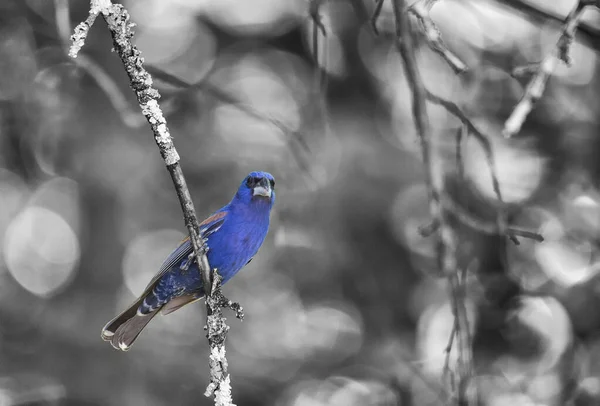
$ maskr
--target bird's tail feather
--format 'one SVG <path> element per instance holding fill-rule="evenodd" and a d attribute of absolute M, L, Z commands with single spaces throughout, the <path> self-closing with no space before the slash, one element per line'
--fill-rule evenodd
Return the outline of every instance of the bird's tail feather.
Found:
<path fill-rule="evenodd" d="M 101 336 L 104 341 L 109 341 L 114 348 L 124 351 L 128 350 L 144 328 L 160 310 L 160 307 L 147 314 L 141 315 L 136 312 L 144 298 L 140 298 L 127 309 L 112 320 L 108 322 L 102 330 Z"/>

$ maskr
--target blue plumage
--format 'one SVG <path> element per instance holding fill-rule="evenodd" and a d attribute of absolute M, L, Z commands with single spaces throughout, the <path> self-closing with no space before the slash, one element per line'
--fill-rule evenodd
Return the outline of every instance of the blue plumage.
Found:
<path fill-rule="evenodd" d="M 206 240 L 209 250 L 207 255 L 211 268 L 217 268 L 225 283 L 229 280 L 252 259 L 262 244 L 268 232 L 271 209 L 275 201 L 274 182 L 273 176 L 265 172 L 251 172 L 241 184 L 236 194 L 228 204 L 210 216 L 200 224 L 200 236 Z M 142 330 L 161 308 L 163 314 L 167 314 L 204 296 L 201 276 L 195 261 L 188 267 L 189 255 L 193 252 L 189 238 L 184 239 L 166 260 L 140 297 L 124 312 L 106 325 L 102 332 L 102 338 L 118 349 L 127 350 Z"/>

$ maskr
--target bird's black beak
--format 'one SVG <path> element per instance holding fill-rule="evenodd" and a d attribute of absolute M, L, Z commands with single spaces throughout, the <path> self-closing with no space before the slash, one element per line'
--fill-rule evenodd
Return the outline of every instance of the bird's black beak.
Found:
<path fill-rule="evenodd" d="M 266 178 L 262 178 L 254 187 L 253 192 L 253 196 L 261 196 L 270 198 L 272 194 L 272 191 L 271 186 L 269 180 Z"/>

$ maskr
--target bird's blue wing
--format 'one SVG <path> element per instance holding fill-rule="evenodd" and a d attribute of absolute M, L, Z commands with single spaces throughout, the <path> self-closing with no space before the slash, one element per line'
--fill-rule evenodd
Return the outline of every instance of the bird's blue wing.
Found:
<path fill-rule="evenodd" d="M 146 291 L 153 285 L 169 270 L 175 265 L 180 263 L 192 253 L 193 250 L 189 235 L 180 242 L 178 246 L 163 263 L 157 273 L 147 286 Z M 219 230 L 223 224 L 228 213 L 224 207 L 207 218 L 199 225 L 200 229 L 200 238 L 206 239 L 212 234 Z"/>

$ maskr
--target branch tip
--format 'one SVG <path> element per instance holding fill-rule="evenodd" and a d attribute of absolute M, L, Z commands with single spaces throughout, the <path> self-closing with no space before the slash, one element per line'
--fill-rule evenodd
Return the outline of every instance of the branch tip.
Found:
<path fill-rule="evenodd" d="M 417 0 L 413 5 L 408 8 L 408 12 L 412 14 L 419 20 L 422 31 L 430 48 L 441 56 L 448 64 L 452 68 L 457 75 L 468 71 L 468 66 L 456 55 L 448 49 L 443 41 L 441 33 L 433 21 L 430 16 L 430 10 L 437 1 L 438 0 Z"/>
<path fill-rule="evenodd" d="M 555 46 L 540 63 L 531 65 L 518 71 L 518 73 L 533 74 L 528 84 L 522 97 L 505 123 L 502 133 L 505 138 L 510 138 L 518 133 L 521 129 L 527 117 L 532 110 L 535 104 L 541 97 L 545 90 L 548 79 L 554 72 L 559 62 L 563 62 L 569 67 L 572 61 L 568 53 L 573 42 L 576 31 L 581 19 L 584 9 L 589 6 L 598 6 L 599 1 L 595 0 L 579 0 L 566 18 L 559 37 Z M 516 75 L 518 67 L 512 72 Z"/>

